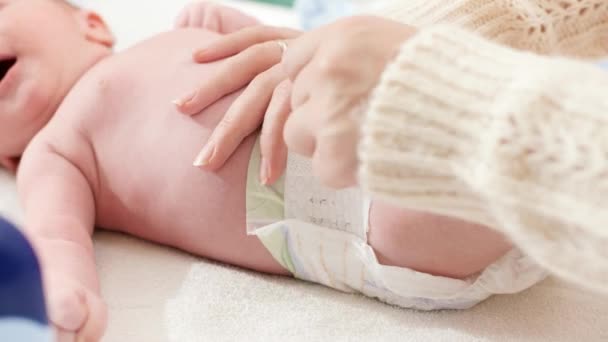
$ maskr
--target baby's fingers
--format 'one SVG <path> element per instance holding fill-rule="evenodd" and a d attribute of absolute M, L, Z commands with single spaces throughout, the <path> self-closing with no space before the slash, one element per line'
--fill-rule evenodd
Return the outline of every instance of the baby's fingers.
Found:
<path fill-rule="evenodd" d="M 91 291 L 80 286 L 73 282 L 49 281 L 53 284 L 58 284 L 48 294 L 49 317 L 55 328 L 56 337 L 59 342 L 73 342 L 88 341 L 95 342 L 100 341 L 104 333 L 107 322 L 107 309 L 102 299 Z"/>
<path fill-rule="evenodd" d="M 280 65 L 277 65 L 255 78 L 241 95 L 237 99 L 233 104 L 215 129 L 206 145 L 196 159 L 194 165 L 198 167 L 202 167 L 208 170 L 216 170 L 222 167 L 244 139 L 259 128 L 261 124 L 272 95 L 273 89 L 281 82 L 283 75 Z"/>
<path fill-rule="evenodd" d="M 283 130 L 291 109 L 290 105 L 291 83 L 289 80 L 285 80 L 274 90 L 272 98 L 264 119 L 260 140 L 261 153 L 262 157 L 260 176 L 261 182 L 266 185 L 272 184 L 278 180 L 284 172 L 287 164 L 287 149 L 283 137 Z"/>
<path fill-rule="evenodd" d="M 100 341 L 104 334 L 107 323 L 107 309 L 105 304 L 99 296 L 90 293 L 86 298 L 87 304 L 89 311 L 88 318 L 83 327 L 78 332 L 76 340 L 78 342 L 95 342 Z"/>
<path fill-rule="evenodd" d="M 176 17 L 174 24 L 174 28 L 184 28 L 188 27 L 189 15 L 188 11 L 184 10 Z"/>
<path fill-rule="evenodd" d="M 54 341 L 59 342 L 76 342 L 76 333 L 72 331 L 68 331 L 60 328 L 59 327 L 55 327 L 54 329 L 54 333 L 55 337 Z"/>

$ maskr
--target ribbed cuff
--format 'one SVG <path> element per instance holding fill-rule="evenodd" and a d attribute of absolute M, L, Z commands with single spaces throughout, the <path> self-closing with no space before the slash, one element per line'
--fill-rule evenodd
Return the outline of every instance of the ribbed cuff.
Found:
<path fill-rule="evenodd" d="M 494 227 L 505 233 L 523 250 L 543 266 L 563 277 L 600 291 L 607 292 L 608 262 L 606 254 L 608 214 L 604 209 L 608 193 L 608 140 L 605 133 L 608 129 L 608 102 L 605 94 L 608 84 L 606 73 L 590 64 L 555 57 L 551 58 L 520 52 L 491 43 L 467 32 L 449 26 L 437 26 L 423 31 L 404 44 L 396 60 L 388 66 L 370 100 L 370 106 L 364 120 L 360 150 L 360 185 L 375 197 L 387 198 L 403 206 L 441 214 L 448 214 Z"/>
<path fill-rule="evenodd" d="M 487 212 L 487 208 L 472 185 L 483 167 L 484 157 L 498 142 L 494 133 L 497 122 L 504 120 L 505 108 L 500 104 L 513 102 L 502 98 L 510 96 L 509 88 L 514 88 L 518 82 L 525 82 L 527 70 L 539 62 L 537 57 L 523 54 L 488 42 L 468 32 L 449 26 L 437 26 L 422 31 L 404 44 L 398 57 L 386 70 L 373 94 L 363 128 L 363 139 L 360 150 L 361 167 L 360 180 L 363 187 L 373 194 L 400 202 L 408 207 L 452 215 L 485 224 L 494 224 Z"/>

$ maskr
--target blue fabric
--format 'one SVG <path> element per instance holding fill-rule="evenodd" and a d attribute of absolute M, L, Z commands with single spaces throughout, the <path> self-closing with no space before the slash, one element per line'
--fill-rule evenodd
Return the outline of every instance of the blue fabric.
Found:
<path fill-rule="evenodd" d="M 54 338 L 53 330 L 50 326 L 41 324 L 30 320 L 17 318 L 0 318 L 0 341 L 33 342 L 52 342 Z"/>
<path fill-rule="evenodd" d="M 47 325 L 48 321 L 45 306 L 40 270 L 37 258 L 30 244 L 14 226 L 0 218 L 0 320 L 11 318 L 19 318 L 31 321 L 41 325 Z M 0 331 L 0 341 L 9 341 L 2 338 L 2 331 Z"/>

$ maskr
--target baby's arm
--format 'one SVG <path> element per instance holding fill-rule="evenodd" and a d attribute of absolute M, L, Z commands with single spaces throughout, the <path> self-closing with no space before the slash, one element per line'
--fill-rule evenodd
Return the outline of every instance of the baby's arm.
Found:
<path fill-rule="evenodd" d="M 258 25 L 259 21 L 235 9 L 210 2 L 204 1 L 198 1 L 191 3 L 184 8 L 178 16 L 175 22 L 175 28 L 185 28 L 189 27 L 205 29 L 223 34 L 231 33 L 242 29 L 246 27 Z"/>
<path fill-rule="evenodd" d="M 18 174 L 18 184 L 19 192 L 25 212 L 25 233 L 32 242 L 40 260 L 50 318 L 61 336 L 76 336 L 88 341 L 96 341 L 100 339 L 106 324 L 106 309 L 100 298 L 99 286 L 96 271 L 91 236 L 95 219 L 95 209 L 93 193 L 90 184 L 80 169 L 53 145 L 38 141 L 33 143 L 24 155 Z M 66 142 L 75 146 L 86 146 L 78 139 Z M 62 136 L 62 142 L 69 138 Z"/>
<path fill-rule="evenodd" d="M 465 278 L 483 270 L 507 253 L 512 247 L 508 240 L 499 233 L 487 227 L 444 216 L 398 208 L 381 202 L 375 201 L 372 206 L 370 214 L 370 223 L 369 242 L 376 254 L 380 263 L 389 266 L 405 267 L 426 273 L 453 278 Z"/>

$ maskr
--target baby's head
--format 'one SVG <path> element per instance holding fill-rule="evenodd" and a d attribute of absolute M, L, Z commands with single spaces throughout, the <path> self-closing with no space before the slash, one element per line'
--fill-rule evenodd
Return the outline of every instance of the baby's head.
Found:
<path fill-rule="evenodd" d="M 10 168 L 13 161 L 20 156 L 31 139 L 44 127 L 75 83 L 96 63 L 110 54 L 113 43 L 113 36 L 101 18 L 95 13 L 77 8 L 62 0 L 0 0 L 0 165 Z"/>

